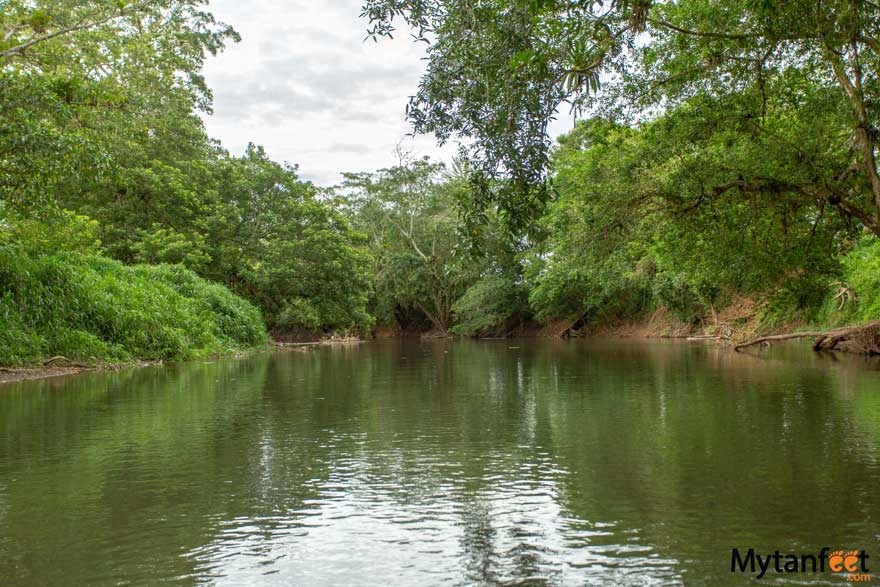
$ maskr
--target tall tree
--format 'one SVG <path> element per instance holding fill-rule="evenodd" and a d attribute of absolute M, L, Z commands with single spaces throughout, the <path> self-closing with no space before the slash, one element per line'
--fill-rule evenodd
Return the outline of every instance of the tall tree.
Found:
<path fill-rule="evenodd" d="M 356 227 L 367 234 L 376 263 L 377 291 L 377 312 L 387 321 L 400 318 L 410 309 L 417 309 L 440 334 L 447 334 L 453 322 L 452 307 L 465 289 L 467 278 L 458 237 L 459 226 L 455 204 L 454 185 L 443 177 L 444 166 L 425 159 L 409 160 L 402 158 L 400 165 L 374 173 L 348 174 L 340 190 L 345 195 L 341 200 L 355 219 Z"/>
<path fill-rule="evenodd" d="M 280 334 L 298 330 L 333 330 L 368 329 L 373 321 L 366 308 L 371 291 L 368 256 L 361 248 L 362 237 L 351 229 L 349 221 L 321 199 L 315 187 L 297 177 L 296 168 L 269 160 L 262 148 L 250 145 L 242 157 L 223 160 L 216 191 L 218 200 L 209 202 L 210 209 L 206 218 L 206 249 L 211 258 L 206 274 L 223 281 L 259 304 L 270 327 Z"/>
<path fill-rule="evenodd" d="M 739 111 L 714 113 L 734 116 L 753 125 L 757 133 L 773 133 L 764 124 L 766 106 L 774 100 L 811 99 L 780 80 L 799 78 L 817 88 L 839 118 L 833 122 L 851 139 L 827 145 L 837 165 L 821 170 L 815 182 L 791 185 L 793 191 L 814 196 L 880 235 L 880 179 L 877 162 L 880 79 L 880 4 L 863 0 L 827 0 L 778 3 L 761 0 L 653 2 L 649 0 L 494 0 L 476 3 L 465 0 L 365 0 L 362 13 L 371 22 L 370 33 L 376 37 L 392 35 L 398 19 L 416 29 L 416 37 L 428 43 L 428 68 L 408 109 L 416 131 L 435 133 L 439 139 L 470 138 L 469 155 L 478 163 L 475 183 L 483 195 L 473 201 L 477 210 L 496 203 L 514 219 L 524 219 L 547 198 L 546 180 L 549 168 L 547 124 L 565 102 L 577 111 L 601 104 L 620 113 L 650 117 L 699 93 L 714 98 L 750 96 Z M 738 180 L 737 170 L 708 189 L 747 193 L 765 188 L 765 178 Z M 815 128 L 809 141 L 828 134 L 828 128 Z"/>

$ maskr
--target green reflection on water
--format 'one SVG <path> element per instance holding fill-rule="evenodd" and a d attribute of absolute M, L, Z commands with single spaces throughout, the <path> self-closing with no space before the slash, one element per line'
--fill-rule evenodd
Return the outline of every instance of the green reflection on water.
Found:
<path fill-rule="evenodd" d="M 397 341 L 375 344 L 22 383 L 0 389 L 0 575 L 3 585 L 240 584 L 280 585 L 423 584 L 745 584 L 747 577 L 729 573 L 731 547 L 806 553 L 826 546 L 867 549 L 880 561 L 880 463 L 880 374 L 875 363 L 850 356 L 837 361 L 793 346 L 751 357 L 700 345 L 638 342 L 472 341 L 422 343 Z M 829 574 L 797 576 L 802 581 L 842 582 Z"/>

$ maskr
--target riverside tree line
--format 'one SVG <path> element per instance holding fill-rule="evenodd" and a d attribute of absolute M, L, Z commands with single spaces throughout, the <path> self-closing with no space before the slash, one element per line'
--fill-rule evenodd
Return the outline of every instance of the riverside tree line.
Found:
<path fill-rule="evenodd" d="M 398 166 L 372 172 L 348 173 L 340 186 L 319 189 L 298 177 L 296 167 L 272 161 L 258 145 L 235 157 L 206 135 L 200 116 L 210 112 L 211 94 L 199 72 L 206 58 L 239 39 L 233 28 L 215 20 L 201 0 L 8 1 L 0 9 L 0 362 L 29 364 L 56 355 L 84 361 L 191 357 L 261 345 L 267 338 L 331 332 L 367 333 L 376 328 L 496 336 L 551 322 L 573 327 L 647 319 L 664 312 L 684 327 L 765 329 L 806 324 L 838 325 L 880 318 L 880 181 L 876 159 L 880 110 L 880 6 L 868 1 L 772 2 L 517 0 L 366 0 L 364 23 L 376 38 L 409 31 L 428 43 L 428 67 L 407 111 L 415 130 L 465 144 L 451 166 L 400 154 Z M 550 120 L 571 113 L 581 121 L 555 143 L 546 134 Z"/>

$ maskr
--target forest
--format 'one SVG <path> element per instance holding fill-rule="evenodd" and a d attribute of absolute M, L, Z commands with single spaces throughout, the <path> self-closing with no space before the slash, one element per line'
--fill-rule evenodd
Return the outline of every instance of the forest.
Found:
<path fill-rule="evenodd" d="M 200 72 L 205 60 L 239 39 L 234 26 L 215 20 L 202 0 L 9 0 L 0 7 L 0 365 L 35 365 L 57 356 L 87 363 L 192 358 L 263 347 L 268 341 L 410 333 L 490 337 L 638 331 L 655 335 L 701 334 L 735 339 L 754 334 L 857 324 L 880 319 L 880 130 L 880 5 L 870 1 L 669 0 L 364 0 L 363 25 L 372 39 L 411 34 L 429 46 L 425 72 L 406 110 L 414 131 L 461 144 L 457 158 L 445 163 L 399 151 L 396 166 L 378 170 L 346 170 L 340 185 L 321 188 L 301 179 L 296 165 L 272 160 L 258 144 L 236 156 L 207 134 L 202 118 L 211 112 L 212 94 Z M 578 117 L 573 130 L 553 140 L 547 125 L 566 115 Z"/>

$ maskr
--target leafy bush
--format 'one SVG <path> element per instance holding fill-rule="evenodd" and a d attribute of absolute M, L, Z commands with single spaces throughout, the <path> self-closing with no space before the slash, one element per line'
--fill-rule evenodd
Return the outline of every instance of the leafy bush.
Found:
<path fill-rule="evenodd" d="M 866 236 L 859 241 L 854 249 L 843 258 L 844 274 L 843 283 L 851 287 L 855 295 L 854 314 L 859 321 L 867 321 L 880 319 L 880 240 L 873 236 Z"/>
<path fill-rule="evenodd" d="M 56 354 L 82 361 L 151 359 L 184 359 L 258 346 L 268 339 L 258 310 L 250 303 L 236 296 L 223 286 L 206 281 L 183 267 L 170 265 L 126 265 L 103 257 L 66 253 L 47 255 L 28 253 L 17 247 L 0 246 L 0 364 L 34 363 Z"/>
<path fill-rule="evenodd" d="M 652 284 L 652 293 L 656 304 L 664 306 L 674 313 L 679 319 L 686 323 L 693 323 L 698 321 L 705 312 L 705 307 L 700 303 L 700 299 L 683 273 L 667 271 L 658 273 L 654 278 Z"/>
<path fill-rule="evenodd" d="M 468 335 L 490 333 L 501 333 L 509 324 L 511 320 L 525 313 L 528 305 L 527 293 L 524 287 L 508 277 L 497 275 L 489 275 L 478 280 L 452 307 L 458 324 L 450 330 L 457 334 Z"/>
<path fill-rule="evenodd" d="M 866 322 L 880 319 L 880 240 L 871 235 L 866 235 L 857 241 L 854 247 L 846 255 L 841 257 L 842 274 L 840 279 L 826 288 L 825 302 L 822 306 L 819 319 L 821 323 L 833 326 L 854 323 Z"/>

